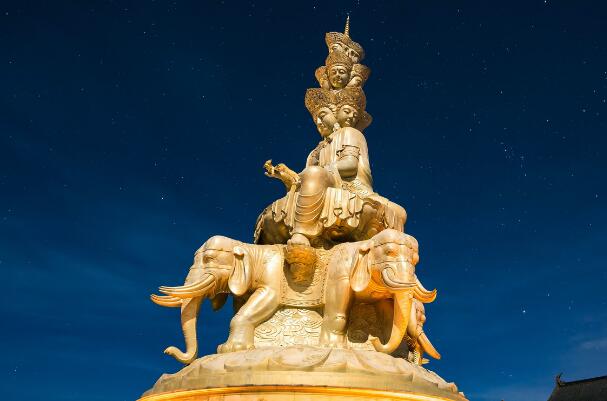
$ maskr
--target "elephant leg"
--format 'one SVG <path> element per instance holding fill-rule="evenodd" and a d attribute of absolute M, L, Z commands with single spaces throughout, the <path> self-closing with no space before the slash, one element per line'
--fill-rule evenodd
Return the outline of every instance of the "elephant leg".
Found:
<path fill-rule="evenodd" d="M 232 319 L 230 325 L 230 333 L 227 341 L 218 347 L 218 352 L 222 353 L 250 349 L 254 348 L 254 331 L 257 326 L 272 316 L 279 304 L 279 298 L 277 292 L 273 289 L 266 287 L 262 287 L 255 291 Z"/>
<path fill-rule="evenodd" d="M 351 295 L 349 278 L 347 275 L 327 284 L 327 291 L 324 312 L 319 341 L 319 346 L 344 348 L 346 345 L 346 337 L 347 313 L 350 302 Z"/>

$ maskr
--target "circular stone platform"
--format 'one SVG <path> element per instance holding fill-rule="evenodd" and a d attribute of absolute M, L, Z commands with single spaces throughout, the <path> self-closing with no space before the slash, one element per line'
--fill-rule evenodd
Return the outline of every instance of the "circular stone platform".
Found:
<path fill-rule="evenodd" d="M 353 397 L 362 400 L 444 400 L 467 401 L 454 383 L 448 383 L 433 372 L 400 358 L 373 351 L 327 348 L 308 346 L 272 347 L 230 353 L 209 355 L 198 359 L 177 373 L 162 375 L 153 387 L 144 394 L 139 401 L 184 400 L 253 400 L 257 401 L 286 400 L 344 400 Z"/>

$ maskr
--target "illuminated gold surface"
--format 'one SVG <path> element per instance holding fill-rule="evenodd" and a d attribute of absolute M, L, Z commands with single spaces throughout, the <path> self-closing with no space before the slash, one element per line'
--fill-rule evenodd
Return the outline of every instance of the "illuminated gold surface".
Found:
<path fill-rule="evenodd" d="M 197 355 L 197 341 L 196 324 L 199 305 L 206 298 L 216 299 L 220 294 L 232 293 L 241 304 L 238 312 L 231 321 L 229 338 L 217 350 L 222 353 L 252 349 L 260 345 L 282 345 L 307 344 L 342 348 L 358 343 L 369 343 L 372 349 L 389 354 L 395 351 L 405 339 L 414 362 L 421 363 L 421 353 L 425 352 L 435 358 L 441 358 L 422 330 L 426 318 L 422 302 L 433 302 L 436 292 L 424 289 L 415 273 L 415 265 L 419 259 L 417 241 L 410 235 L 387 228 L 367 240 L 339 244 L 329 250 L 308 247 L 314 256 L 311 269 L 302 271 L 288 263 L 289 245 L 253 245 L 220 236 L 211 237 L 197 252 L 184 285 L 176 287 L 159 287 L 164 297 L 152 296 L 152 300 L 162 306 L 182 306 L 182 324 L 186 345 L 185 352 L 171 346 L 164 351 L 184 363 L 191 363 Z M 278 311 L 284 316 L 285 307 L 299 308 L 303 311 L 316 310 L 322 313 L 322 320 L 311 321 L 312 326 L 319 328 L 317 340 L 314 333 L 307 330 L 301 315 L 296 313 L 279 322 L 274 317 Z M 299 326 L 305 329 L 298 334 L 290 332 L 291 340 L 278 341 L 278 332 L 284 332 L 284 326 Z M 351 314 L 355 307 L 362 304 L 375 306 L 366 314 Z M 360 318 L 372 323 L 365 334 L 360 332 Z"/>
<path fill-rule="evenodd" d="M 364 389 L 397 394 L 423 394 L 429 397 L 459 401 L 465 401 L 465 398 L 454 383 L 448 383 L 435 373 L 407 360 L 390 356 L 379 352 L 325 347 L 301 346 L 260 348 L 246 351 L 209 355 L 198 359 L 187 367 L 176 373 L 162 375 L 152 389 L 145 392 L 144 397 L 160 394 L 171 394 L 185 391 L 214 388 L 234 388 L 247 387 L 247 391 L 255 392 L 257 388 L 276 387 L 284 387 L 353 388 Z"/>
<path fill-rule="evenodd" d="M 295 401 L 324 400 L 440 400 L 467 401 L 456 386 L 424 367 L 424 353 L 438 360 L 441 356 L 430 342 L 423 329 L 426 318 L 424 304 L 434 301 L 437 290 L 427 291 L 417 277 L 416 266 L 419 260 L 418 240 L 404 232 L 407 215 L 405 209 L 375 192 L 364 130 L 373 120 L 366 110 L 366 97 L 362 88 L 371 71 L 359 62 L 365 57 L 363 47 L 351 39 L 349 18 L 344 33 L 330 31 L 325 38 L 329 52 L 324 65 L 315 71 L 320 87 L 308 89 L 304 102 L 322 139 L 308 156 L 304 170 L 298 173 L 283 164 L 273 165 L 270 159 L 264 165 L 265 175 L 282 181 L 287 193 L 264 210 L 258 218 L 252 244 L 223 236 L 212 236 L 198 249 L 183 286 L 159 287 L 160 295 L 151 295 L 152 301 L 161 306 L 180 308 L 185 351 L 171 345 L 165 352 L 188 366 L 175 373 L 162 375 L 153 387 L 144 394 L 142 401 L 171 400 Z M 235 312 L 226 341 L 218 347 L 218 353 L 197 359 L 198 339 L 196 327 L 200 305 L 208 297 L 214 309 L 221 308 L 232 295 Z M 287 139 L 284 147 L 291 153 Z"/>
<path fill-rule="evenodd" d="M 454 399 L 411 392 L 401 392 L 373 390 L 357 388 L 321 387 L 307 386 L 242 386 L 238 387 L 213 388 L 184 391 L 151 395 L 142 397 L 138 401 L 205 401 L 209 400 L 252 401 L 287 401 L 322 400 L 341 401 L 350 400 L 354 397 L 359 400 L 380 401 L 399 400 L 422 401 L 450 401 Z"/>

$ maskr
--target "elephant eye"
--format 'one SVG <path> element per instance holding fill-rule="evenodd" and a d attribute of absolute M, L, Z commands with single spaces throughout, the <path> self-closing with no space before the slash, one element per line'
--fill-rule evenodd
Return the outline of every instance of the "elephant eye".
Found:
<path fill-rule="evenodd" d="M 213 251 L 207 251 L 203 256 L 203 262 L 207 263 L 216 259 L 217 254 Z"/>
<path fill-rule="evenodd" d="M 387 244 L 386 247 L 385 251 L 387 255 L 394 256 L 398 255 L 398 249 L 396 246 L 392 244 Z"/>

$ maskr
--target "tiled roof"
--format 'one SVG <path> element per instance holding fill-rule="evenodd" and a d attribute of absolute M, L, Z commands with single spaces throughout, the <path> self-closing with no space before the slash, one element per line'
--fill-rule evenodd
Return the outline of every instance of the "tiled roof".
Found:
<path fill-rule="evenodd" d="M 562 381 L 560 377 L 561 375 L 556 376 L 556 385 L 548 401 L 607 401 L 607 376 L 604 376 L 581 380 L 568 382 Z"/>

